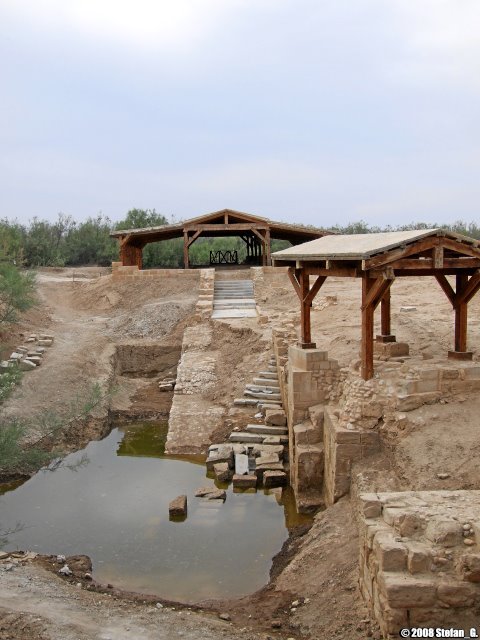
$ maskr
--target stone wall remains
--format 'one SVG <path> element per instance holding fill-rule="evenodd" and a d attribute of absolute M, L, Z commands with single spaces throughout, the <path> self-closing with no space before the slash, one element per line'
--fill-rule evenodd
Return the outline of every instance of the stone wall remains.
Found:
<path fill-rule="evenodd" d="M 401 628 L 423 627 L 463 629 L 468 637 L 470 628 L 478 628 L 480 605 L 480 491 L 420 491 L 408 492 L 360 494 L 360 591 L 386 638 L 398 638 Z"/>

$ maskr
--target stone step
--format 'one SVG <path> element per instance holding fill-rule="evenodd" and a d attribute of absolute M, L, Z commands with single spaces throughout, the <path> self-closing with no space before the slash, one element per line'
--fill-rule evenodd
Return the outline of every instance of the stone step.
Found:
<path fill-rule="evenodd" d="M 257 406 L 258 405 L 258 401 L 253 399 L 247 398 L 235 398 L 233 402 L 234 406 L 247 407 L 253 406 Z"/>
<path fill-rule="evenodd" d="M 268 378 L 254 378 L 253 380 L 253 384 L 255 385 L 262 386 L 266 386 L 267 388 L 278 389 L 279 389 L 279 386 L 275 380 Z M 263 383 L 268 383 L 266 384 Z"/>
<path fill-rule="evenodd" d="M 263 435 L 244 432 L 232 432 L 229 437 L 229 442 L 234 442 L 250 444 L 258 444 L 263 443 L 264 437 Z"/>
<path fill-rule="evenodd" d="M 232 299 L 234 300 L 215 300 L 213 304 L 214 308 L 228 308 L 232 307 L 241 308 L 245 307 L 246 308 L 256 308 L 256 301 Z"/>
<path fill-rule="evenodd" d="M 279 386 L 277 385 L 273 385 L 247 384 L 245 388 L 251 391 L 252 391 L 268 393 L 272 392 L 273 393 L 279 393 Z"/>
<path fill-rule="evenodd" d="M 257 317 L 257 312 L 255 308 L 243 308 L 232 307 L 224 309 L 213 309 L 211 317 L 213 319 L 236 318 L 250 318 Z"/>
<path fill-rule="evenodd" d="M 274 400 L 281 401 L 281 395 L 277 393 L 270 393 L 270 394 L 263 392 L 256 392 L 246 389 L 244 393 L 245 397 L 255 398 L 267 401 Z"/>
<path fill-rule="evenodd" d="M 245 432 L 266 435 L 274 435 L 279 436 L 288 434 L 288 430 L 286 427 L 269 425 L 248 424 L 245 428 Z"/>
<path fill-rule="evenodd" d="M 276 371 L 275 372 L 269 371 L 260 371 L 258 375 L 262 377 L 274 380 L 278 380 L 278 375 Z"/>

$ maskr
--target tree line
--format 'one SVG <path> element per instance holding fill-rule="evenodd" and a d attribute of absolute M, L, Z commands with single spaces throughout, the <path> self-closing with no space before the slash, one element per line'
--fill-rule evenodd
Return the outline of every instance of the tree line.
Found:
<path fill-rule="evenodd" d="M 128 211 L 124 219 L 115 223 L 101 214 L 78 223 L 71 216 L 60 213 L 54 222 L 33 218 L 27 225 L 6 219 L 0 220 L 0 261 L 7 261 L 21 267 L 33 268 L 43 266 L 57 267 L 87 265 L 107 266 L 114 260 L 118 260 L 118 242 L 109 235 L 114 230 L 168 225 L 172 223 L 165 215 L 157 213 L 155 209 L 134 209 Z M 423 229 L 438 227 L 480 239 L 480 228 L 476 223 L 459 220 L 451 224 L 432 224 L 420 222 L 393 227 L 372 226 L 363 221 L 354 222 L 344 226 L 336 225 L 329 230 L 339 233 L 350 234 L 400 230 Z M 161 267 L 183 267 L 183 239 L 179 238 L 147 245 L 143 250 L 144 268 Z M 209 264 L 210 251 L 226 250 L 237 251 L 240 263 L 246 258 L 246 247 L 243 241 L 236 237 L 214 238 L 200 237 L 189 250 L 191 265 Z M 273 240 L 272 252 L 289 246 L 289 242 Z"/>

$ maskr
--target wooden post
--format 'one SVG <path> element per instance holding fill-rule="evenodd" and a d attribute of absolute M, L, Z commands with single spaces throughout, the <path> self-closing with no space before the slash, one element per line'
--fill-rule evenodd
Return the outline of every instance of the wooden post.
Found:
<path fill-rule="evenodd" d="M 305 274 L 305 270 L 300 268 L 298 277 L 300 288 L 301 316 L 301 340 L 299 346 L 303 349 L 316 348 L 316 344 L 311 342 L 311 317 L 310 313 L 311 307 L 311 302 L 307 300 L 310 287 L 309 286 L 309 276 Z"/>
<path fill-rule="evenodd" d="M 373 362 L 373 345 L 374 323 L 374 306 L 373 302 L 367 303 L 367 296 L 374 282 L 366 273 L 362 277 L 362 326 L 361 349 L 361 372 L 363 380 L 368 380 L 372 378 L 374 373 Z"/>
<path fill-rule="evenodd" d="M 183 250 L 184 258 L 184 269 L 189 269 L 189 250 L 188 252 L 189 247 L 189 243 L 188 232 L 184 230 L 184 246 Z"/>
<path fill-rule="evenodd" d="M 391 300 L 390 287 L 382 298 L 381 301 L 381 334 L 376 336 L 376 342 L 396 342 L 396 337 L 391 334 Z"/>
<path fill-rule="evenodd" d="M 271 243 L 270 230 L 268 227 L 265 233 L 265 261 L 267 266 L 271 266 Z"/>
<path fill-rule="evenodd" d="M 143 247 L 141 246 L 135 246 L 135 263 L 138 267 L 139 270 L 142 270 L 143 266 Z"/>
<path fill-rule="evenodd" d="M 468 360 L 472 359 L 472 352 L 467 352 L 467 332 L 468 310 L 468 302 L 462 302 L 454 305 L 455 319 L 455 336 L 454 340 L 455 348 L 453 352 L 449 350 L 448 357 L 452 359 L 459 359 Z M 468 283 L 468 275 L 461 273 L 456 275 L 456 297 L 459 297 L 465 289 Z"/>

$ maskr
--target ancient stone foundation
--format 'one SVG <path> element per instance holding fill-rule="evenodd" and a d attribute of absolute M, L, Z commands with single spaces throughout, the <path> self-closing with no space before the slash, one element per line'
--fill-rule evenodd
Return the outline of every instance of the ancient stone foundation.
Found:
<path fill-rule="evenodd" d="M 415 627 L 453 628 L 465 630 L 467 636 L 471 627 L 477 627 L 480 616 L 480 491 L 420 491 L 414 492 L 379 493 L 361 494 L 360 539 L 360 590 L 386 637 L 398 638 L 400 629 Z"/>

